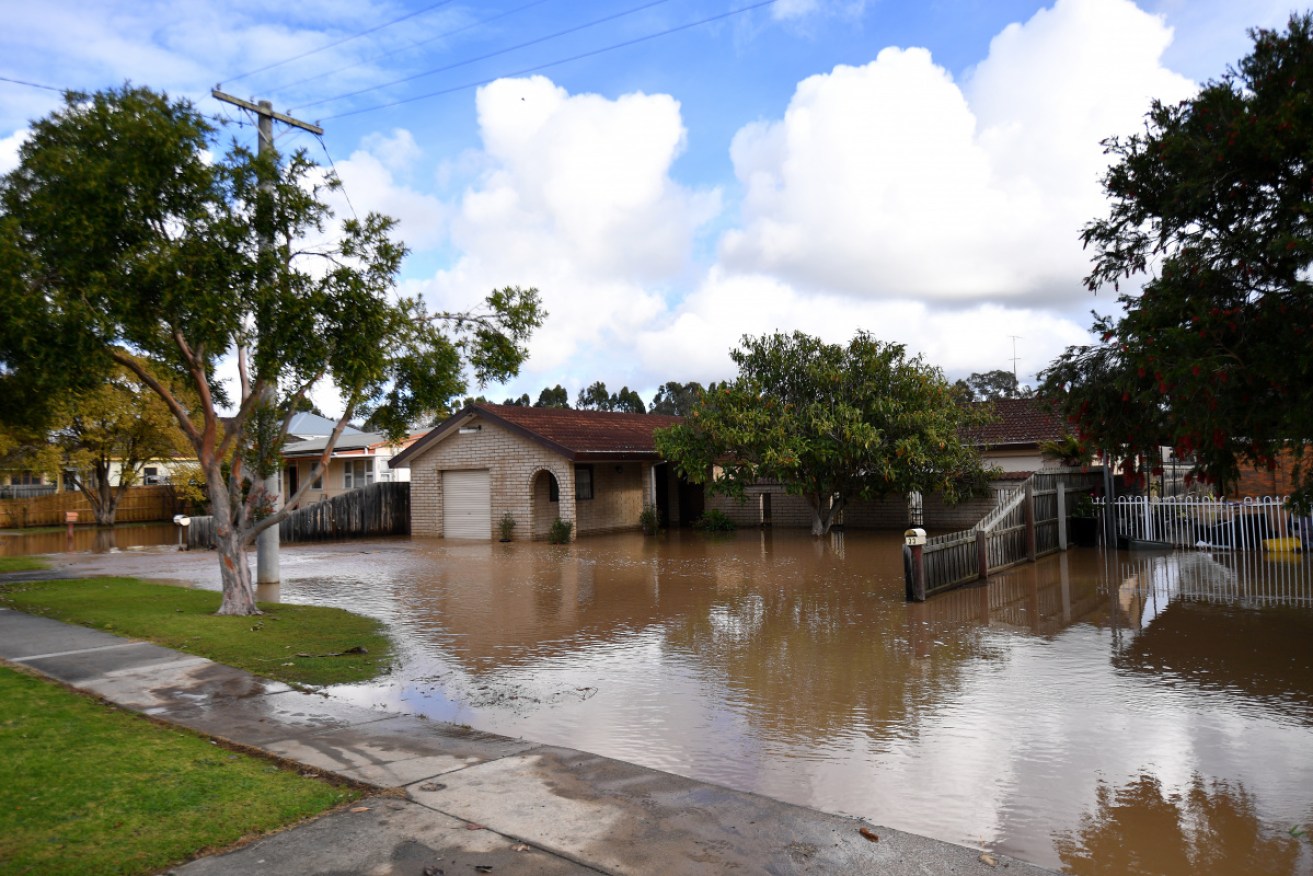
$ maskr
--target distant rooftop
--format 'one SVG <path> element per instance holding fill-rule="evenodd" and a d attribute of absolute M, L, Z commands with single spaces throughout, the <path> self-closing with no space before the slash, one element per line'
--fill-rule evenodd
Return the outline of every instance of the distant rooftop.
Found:
<path fill-rule="evenodd" d="M 995 421 L 983 427 L 972 430 L 966 437 L 970 443 L 1002 448 L 1011 445 L 1035 445 L 1042 441 L 1059 440 L 1069 433 L 1067 425 L 1048 400 L 1031 399 L 999 399 L 992 402 L 977 403 L 992 405 Z"/>
<path fill-rule="evenodd" d="M 305 439 L 330 435 L 336 425 L 336 421 L 310 412 L 298 412 L 292 418 L 288 433 L 290 437 Z M 360 430 L 348 425 L 343 429 L 343 436 L 355 434 L 362 434 Z"/>

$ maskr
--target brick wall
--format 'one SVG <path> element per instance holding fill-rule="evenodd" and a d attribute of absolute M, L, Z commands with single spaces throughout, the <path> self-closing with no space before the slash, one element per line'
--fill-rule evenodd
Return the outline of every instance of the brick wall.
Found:
<path fill-rule="evenodd" d="M 780 486 L 746 488 L 746 502 L 740 504 L 735 498 L 707 495 L 706 508 L 721 510 L 741 527 L 754 527 L 760 525 L 762 494 L 769 493 L 772 525 L 776 527 L 810 529 L 814 515 L 804 497 L 786 494 Z M 987 497 L 950 505 L 938 494 L 925 497 L 923 506 L 925 527 L 932 530 L 949 531 L 970 528 L 994 508 L 997 491 L 1015 488 L 1016 482 L 1004 482 L 992 485 L 993 493 Z M 844 524 L 851 529 L 903 530 L 908 524 L 907 502 L 903 496 L 891 496 L 879 501 L 851 503 L 844 511 Z"/>
<path fill-rule="evenodd" d="M 494 535 L 502 515 L 509 511 L 517 522 L 514 538 L 543 538 L 557 516 L 567 520 L 575 519 L 573 469 L 564 457 L 488 423 L 473 422 L 483 427 L 479 432 L 451 434 L 430 450 L 411 460 L 411 497 L 412 535 L 443 535 L 442 471 L 487 469 L 490 474 L 491 519 Z M 552 473 L 558 480 L 560 502 L 547 502 L 548 480 L 546 472 Z"/>
<path fill-rule="evenodd" d="M 442 473 L 448 470 L 489 470 L 492 531 L 496 537 L 498 522 L 508 510 L 517 521 L 515 539 L 544 539 L 556 518 L 575 522 L 575 534 L 599 533 L 638 528 L 644 495 L 644 465 L 638 462 L 592 463 L 594 499 L 575 500 L 574 465 L 559 454 L 486 421 L 475 420 L 467 425 L 482 425 L 481 431 L 452 434 L 411 461 L 411 530 L 414 535 L 443 535 Z M 548 472 L 556 477 L 559 501 L 551 501 Z"/>

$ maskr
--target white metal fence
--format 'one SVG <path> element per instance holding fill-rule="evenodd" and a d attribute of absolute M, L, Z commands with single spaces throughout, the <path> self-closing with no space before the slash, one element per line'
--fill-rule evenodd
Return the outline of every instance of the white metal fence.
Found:
<path fill-rule="evenodd" d="M 1185 496 L 1160 499 L 1141 496 L 1123 496 L 1115 499 L 1113 504 L 1117 536 L 1130 539 L 1165 542 L 1177 547 L 1194 547 L 1246 551 L 1269 549 L 1313 548 L 1313 519 L 1296 517 L 1290 513 L 1287 497 L 1267 497 L 1232 500 Z M 1272 543 L 1272 539 L 1292 539 L 1286 542 Z"/>

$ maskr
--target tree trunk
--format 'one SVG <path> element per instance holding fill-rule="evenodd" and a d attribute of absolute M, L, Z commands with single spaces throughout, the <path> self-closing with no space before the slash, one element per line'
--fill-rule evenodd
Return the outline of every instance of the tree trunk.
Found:
<path fill-rule="evenodd" d="M 809 494 L 807 498 L 813 512 L 813 520 L 811 530 L 813 537 L 822 537 L 829 533 L 835 510 L 827 495 Z"/>
<path fill-rule="evenodd" d="M 261 613 L 256 605 L 250 570 L 244 546 L 229 523 L 216 521 L 216 549 L 220 559 L 222 590 L 222 602 L 217 614 L 247 616 Z"/>
<path fill-rule="evenodd" d="M 222 600 L 217 614 L 246 616 L 261 614 L 256 604 L 250 569 L 246 554 L 246 544 L 234 523 L 234 513 L 227 484 L 223 477 L 218 461 L 204 467 L 209 488 L 210 508 L 215 524 L 215 547 L 219 557 L 222 588 Z"/>

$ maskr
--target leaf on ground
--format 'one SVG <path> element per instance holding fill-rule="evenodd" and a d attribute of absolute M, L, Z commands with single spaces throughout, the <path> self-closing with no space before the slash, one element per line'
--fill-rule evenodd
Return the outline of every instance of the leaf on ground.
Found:
<path fill-rule="evenodd" d="M 868 841 L 875 842 L 879 841 L 879 836 L 873 831 L 866 827 L 861 827 L 859 830 L 859 834 Z"/>

